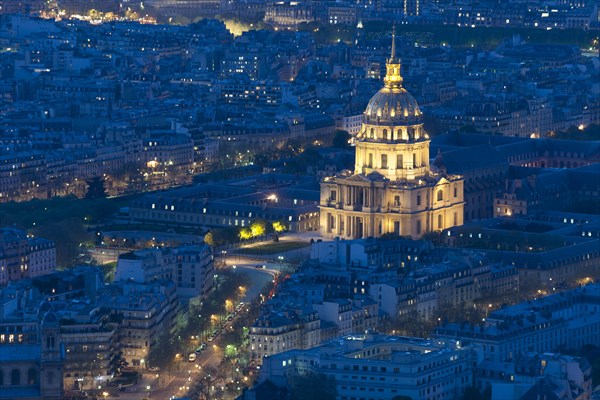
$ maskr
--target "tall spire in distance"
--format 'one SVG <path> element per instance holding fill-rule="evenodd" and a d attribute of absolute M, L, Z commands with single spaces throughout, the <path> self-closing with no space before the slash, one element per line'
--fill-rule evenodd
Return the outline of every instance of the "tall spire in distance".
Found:
<path fill-rule="evenodd" d="M 390 63 L 392 63 L 395 59 L 395 23 L 393 24 L 392 33 L 392 37 L 391 52 L 391 56 L 389 62 Z"/>
<path fill-rule="evenodd" d="M 384 79 L 384 84 L 386 88 L 391 89 L 400 89 L 402 86 L 403 79 L 400 73 L 401 67 L 400 61 L 396 58 L 395 39 L 395 23 L 392 32 L 392 36 L 391 55 L 386 64 L 386 75 Z"/>

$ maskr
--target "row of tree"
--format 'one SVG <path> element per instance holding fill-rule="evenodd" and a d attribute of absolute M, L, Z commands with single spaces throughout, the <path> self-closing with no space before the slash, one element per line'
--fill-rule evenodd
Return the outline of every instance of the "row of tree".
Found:
<path fill-rule="evenodd" d="M 216 228 L 212 229 L 205 235 L 204 242 L 210 246 L 219 246 L 229 244 L 237 243 L 243 240 L 248 240 L 270 234 L 284 232 L 289 228 L 284 221 L 268 221 L 264 219 L 255 219 L 248 227 L 232 227 Z"/>

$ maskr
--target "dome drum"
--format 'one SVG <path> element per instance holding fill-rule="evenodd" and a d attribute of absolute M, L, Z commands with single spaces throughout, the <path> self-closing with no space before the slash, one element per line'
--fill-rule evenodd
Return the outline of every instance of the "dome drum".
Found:
<path fill-rule="evenodd" d="M 365 141 L 377 143 L 387 143 L 391 144 L 396 143 L 411 143 L 428 140 L 428 136 L 424 130 L 422 124 L 409 126 L 397 125 L 398 126 L 380 125 L 373 125 L 364 123 L 361 132 L 358 133 L 357 138 L 360 141 Z"/>

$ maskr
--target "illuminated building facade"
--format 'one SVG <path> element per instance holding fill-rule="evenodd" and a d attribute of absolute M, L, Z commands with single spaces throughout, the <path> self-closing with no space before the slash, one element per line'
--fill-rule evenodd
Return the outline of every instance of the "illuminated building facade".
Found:
<path fill-rule="evenodd" d="M 462 176 L 435 173 L 429 169 L 429 138 L 423 128 L 423 116 L 415 99 L 402 86 L 403 79 L 400 73 L 400 61 L 396 58 L 393 40 L 391 57 L 387 62 L 387 71 L 384 81 L 384 87 L 372 97 L 364 113 L 362 127 L 356 139 L 355 169 L 324 180 L 321 184 L 320 211 L 320 223 L 322 235 L 329 238 L 337 237 L 351 239 L 371 236 L 376 237 L 391 233 L 412 238 L 420 237 L 427 233 L 462 224 L 464 204 Z"/>

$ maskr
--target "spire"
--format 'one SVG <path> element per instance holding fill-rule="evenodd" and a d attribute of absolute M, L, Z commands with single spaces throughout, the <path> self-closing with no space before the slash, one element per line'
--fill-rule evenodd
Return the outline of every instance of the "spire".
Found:
<path fill-rule="evenodd" d="M 391 52 L 391 56 L 390 58 L 389 63 L 392 63 L 395 59 L 395 23 L 394 23 L 392 31 L 392 37 Z"/>
<path fill-rule="evenodd" d="M 391 55 L 386 64 L 386 75 L 384 79 L 384 83 L 386 88 L 391 89 L 399 89 L 402 85 L 403 79 L 400 73 L 401 66 L 400 61 L 396 58 L 395 39 L 395 23 L 392 32 L 392 36 Z"/>

